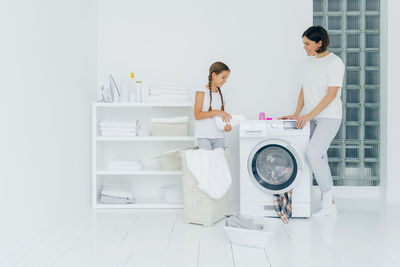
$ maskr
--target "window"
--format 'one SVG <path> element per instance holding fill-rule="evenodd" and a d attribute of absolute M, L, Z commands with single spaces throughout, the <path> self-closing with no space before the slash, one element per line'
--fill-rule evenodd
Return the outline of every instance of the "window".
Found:
<path fill-rule="evenodd" d="M 342 124 L 328 151 L 329 162 L 335 186 L 379 186 L 380 182 L 379 164 L 380 130 L 380 0 L 313 0 L 313 19 L 314 25 L 320 25 L 327 29 L 331 42 L 328 49 L 332 52 L 341 57 L 346 67 L 344 84 L 342 89 L 343 115 Z"/>

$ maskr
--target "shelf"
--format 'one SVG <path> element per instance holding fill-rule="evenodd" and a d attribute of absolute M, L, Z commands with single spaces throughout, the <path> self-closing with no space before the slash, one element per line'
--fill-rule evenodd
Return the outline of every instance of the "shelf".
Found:
<path fill-rule="evenodd" d="M 157 201 L 150 200 L 148 201 L 143 200 L 141 201 L 136 201 L 136 203 L 130 204 L 109 204 L 97 203 L 95 204 L 95 208 L 114 209 L 129 209 L 133 208 L 138 209 L 174 209 L 183 208 L 183 204 L 175 204 L 163 202 L 161 200 Z"/>
<path fill-rule="evenodd" d="M 99 107 L 193 107 L 193 103 L 191 102 L 161 102 L 159 103 L 93 103 L 94 106 Z"/>
<path fill-rule="evenodd" d="M 97 136 L 95 141 L 102 141 L 100 142 L 107 141 L 193 141 L 195 140 L 194 136 L 156 136 L 136 137 L 107 137 Z"/>
<path fill-rule="evenodd" d="M 97 172 L 96 170 L 96 175 L 182 175 L 182 171 L 180 170 L 165 171 L 157 170 L 98 170 Z"/>

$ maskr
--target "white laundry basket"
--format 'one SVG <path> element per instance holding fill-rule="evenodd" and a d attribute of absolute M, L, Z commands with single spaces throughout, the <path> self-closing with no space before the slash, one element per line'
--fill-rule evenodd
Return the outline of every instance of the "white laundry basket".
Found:
<path fill-rule="evenodd" d="M 221 199 L 214 199 L 198 188 L 198 182 L 188 168 L 186 161 L 186 151 L 181 151 L 182 167 L 182 184 L 183 188 L 184 210 L 184 219 L 185 223 L 189 223 L 198 224 L 206 226 L 210 226 L 223 219 L 227 212 L 228 206 L 228 191 Z M 225 158 L 229 152 L 227 148 L 225 151 Z"/>
<path fill-rule="evenodd" d="M 275 218 L 255 217 L 251 217 L 256 224 L 263 224 L 263 230 L 255 230 L 247 229 L 225 226 L 225 229 L 232 244 L 251 247 L 262 248 L 266 248 L 271 243 L 282 224 L 282 220 Z"/>

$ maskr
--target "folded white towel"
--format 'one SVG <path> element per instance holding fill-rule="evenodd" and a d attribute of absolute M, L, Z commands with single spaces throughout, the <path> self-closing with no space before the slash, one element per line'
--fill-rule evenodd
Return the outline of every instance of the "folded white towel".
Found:
<path fill-rule="evenodd" d="M 150 94 L 151 95 L 168 95 L 166 96 L 173 95 L 188 95 L 189 92 L 185 89 L 185 90 L 166 89 L 160 89 L 156 90 L 152 90 Z"/>
<path fill-rule="evenodd" d="M 192 99 L 188 93 L 187 95 L 181 94 L 177 94 L 171 95 L 165 94 L 163 95 L 150 95 L 148 98 L 148 102 L 152 103 L 153 102 L 159 103 L 160 102 L 192 102 Z"/>
<path fill-rule="evenodd" d="M 136 136 L 136 132 L 114 132 L 102 131 L 101 134 L 101 136 L 110 137 L 131 137 Z"/>
<path fill-rule="evenodd" d="M 155 118 L 151 118 L 151 123 L 184 123 L 189 121 L 189 117 L 187 116 L 183 116 L 181 117 L 169 117 Z"/>
<path fill-rule="evenodd" d="M 230 120 L 229 124 L 233 125 L 231 126 L 233 127 L 239 124 L 240 122 L 241 121 L 246 119 L 244 116 L 240 115 L 232 115 L 232 119 Z M 224 131 L 224 127 L 225 127 L 227 123 L 224 122 L 221 117 L 217 116 L 214 117 L 216 124 L 218 132 L 219 131 Z"/>
<path fill-rule="evenodd" d="M 116 184 L 112 184 L 108 185 L 105 185 L 101 193 L 101 195 L 107 196 L 114 197 L 124 198 L 133 200 L 135 199 L 134 194 L 129 188 L 130 187 L 122 185 Z"/>
<path fill-rule="evenodd" d="M 135 128 L 136 124 L 132 122 L 128 122 L 112 121 L 100 121 L 99 125 L 102 127 L 122 128 Z"/>
<path fill-rule="evenodd" d="M 100 131 L 113 132 L 134 132 L 137 130 L 134 128 L 122 128 L 118 127 L 120 128 L 114 127 L 100 127 Z"/>
<path fill-rule="evenodd" d="M 101 203 L 108 204 L 130 204 L 135 203 L 135 200 L 133 199 L 117 197 L 109 196 L 105 195 L 101 195 L 100 200 Z"/>
<path fill-rule="evenodd" d="M 163 81 L 161 82 L 160 83 L 160 87 L 169 87 L 167 86 L 172 87 L 183 88 L 187 88 L 187 85 L 181 82 L 164 81 Z"/>
<path fill-rule="evenodd" d="M 230 186 L 232 181 L 230 172 L 222 147 L 214 150 L 206 150 L 202 149 L 194 150 L 190 150 L 186 151 L 186 159 L 188 168 L 198 182 L 198 187 L 207 194 L 211 197 L 215 199 L 219 199 L 225 195 L 228 190 Z"/>
<path fill-rule="evenodd" d="M 142 170 L 143 168 L 141 164 L 139 162 L 135 161 L 125 161 L 117 160 L 113 160 L 109 162 L 107 166 L 107 169 L 118 170 Z"/>

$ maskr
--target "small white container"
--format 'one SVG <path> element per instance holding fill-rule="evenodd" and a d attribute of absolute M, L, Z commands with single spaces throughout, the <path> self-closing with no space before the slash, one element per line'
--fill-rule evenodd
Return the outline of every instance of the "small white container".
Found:
<path fill-rule="evenodd" d="M 151 118 L 152 128 L 152 135 L 155 136 L 188 136 L 189 132 L 189 119 L 187 116 L 185 116 L 181 117 Z"/>
<path fill-rule="evenodd" d="M 186 121 L 182 123 L 153 123 L 152 126 L 152 130 L 153 136 L 188 136 L 189 132 L 189 125 Z"/>
<path fill-rule="evenodd" d="M 176 204 L 183 203 L 183 199 L 182 186 L 178 184 L 172 184 L 170 185 L 166 185 L 161 187 L 162 194 L 163 200 L 164 201 L 168 203 L 174 203 Z"/>
<path fill-rule="evenodd" d="M 257 224 L 263 224 L 264 226 L 263 230 L 252 230 L 234 227 L 225 226 L 226 231 L 232 244 L 251 247 L 262 248 L 266 248 L 271 242 L 280 228 L 282 223 L 280 219 L 273 218 L 257 217 L 248 217 L 254 220 L 252 221 Z"/>

